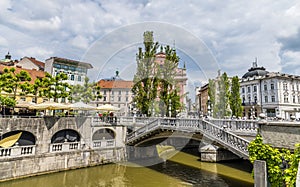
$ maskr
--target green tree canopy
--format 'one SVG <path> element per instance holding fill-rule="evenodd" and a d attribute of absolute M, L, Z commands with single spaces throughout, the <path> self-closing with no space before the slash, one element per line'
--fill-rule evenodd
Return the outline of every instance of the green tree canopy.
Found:
<path fill-rule="evenodd" d="M 72 87 L 70 96 L 71 100 L 75 101 L 76 102 L 81 101 L 85 103 L 89 103 L 90 101 L 94 101 L 95 99 L 99 99 L 102 97 L 100 93 L 100 86 L 97 85 L 97 83 L 89 83 L 89 79 L 90 78 L 86 77 L 83 85 L 78 85 L 80 84 L 75 85 Z"/>
<path fill-rule="evenodd" d="M 232 79 L 231 89 L 230 100 L 230 107 L 233 115 L 237 117 L 241 117 L 242 115 L 243 110 L 241 97 L 240 96 L 240 87 L 239 78 L 236 76 L 235 75 Z"/>

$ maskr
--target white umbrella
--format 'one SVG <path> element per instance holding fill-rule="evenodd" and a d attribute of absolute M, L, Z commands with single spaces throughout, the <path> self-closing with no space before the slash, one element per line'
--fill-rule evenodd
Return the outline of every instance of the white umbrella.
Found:
<path fill-rule="evenodd" d="M 69 109 L 69 106 L 66 105 L 61 103 L 58 103 L 50 101 L 46 101 L 46 102 L 34 105 L 29 107 L 29 109 L 45 110 L 52 110 L 65 109 Z"/>
<path fill-rule="evenodd" d="M 77 110 L 96 110 L 97 108 L 93 106 L 86 104 L 82 102 L 75 102 L 77 103 L 70 104 L 69 107 L 70 109 Z"/>
<path fill-rule="evenodd" d="M 18 102 L 15 107 L 18 108 L 30 108 L 28 107 L 32 106 L 36 105 L 36 103 L 24 101 L 22 100 L 18 101 Z"/>
<path fill-rule="evenodd" d="M 120 109 L 120 108 L 113 106 L 110 104 L 107 104 L 97 107 L 97 110 L 108 111 L 119 111 Z"/>

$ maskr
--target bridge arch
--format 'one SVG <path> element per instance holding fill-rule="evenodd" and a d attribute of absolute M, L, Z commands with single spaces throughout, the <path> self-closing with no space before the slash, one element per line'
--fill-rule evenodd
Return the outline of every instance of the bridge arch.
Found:
<path fill-rule="evenodd" d="M 35 145 L 36 143 L 36 137 L 31 132 L 22 130 L 14 130 L 16 131 L 11 131 L 6 133 L 1 136 L 1 139 L 3 139 L 17 134 L 21 132 L 22 132 L 21 136 L 20 137 L 16 142 L 14 145 L 18 144 L 18 146 L 20 146 Z"/>
<path fill-rule="evenodd" d="M 92 141 L 103 140 L 108 140 L 115 139 L 116 137 L 116 133 L 114 129 L 110 128 L 101 128 L 97 130 L 93 133 L 92 140 Z"/>
<path fill-rule="evenodd" d="M 72 129 L 63 129 L 58 131 L 53 135 L 51 139 L 51 143 L 56 143 L 73 142 L 78 142 L 82 139 L 81 138 L 80 134 L 76 131 Z"/>

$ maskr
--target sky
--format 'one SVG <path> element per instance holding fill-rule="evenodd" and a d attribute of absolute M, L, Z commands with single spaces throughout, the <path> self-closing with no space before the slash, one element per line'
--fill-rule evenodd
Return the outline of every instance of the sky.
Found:
<path fill-rule="evenodd" d="M 181 59 L 179 67 L 186 63 L 189 81 L 187 89 L 191 90 L 215 76 L 218 69 L 230 76 L 237 75 L 241 77 L 252 65 L 256 57 L 258 66 L 263 66 L 269 71 L 300 75 L 300 2 L 296 0 L 285 0 L 243 1 L 229 0 L 225 1 L 209 0 L 182 1 L 170 0 L 126 0 L 122 1 L 106 0 L 60 0 L 46 1 L 24 0 L 0 0 L 0 59 L 4 58 L 5 54 L 9 51 L 13 59 L 19 59 L 25 56 L 34 57 L 42 61 L 54 56 L 78 60 L 91 63 L 94 67 L 89 73 L 91 80 L 95 80 L 112 76 L 116 70 L 120 71 L 120 77 L 127 79 L 132 78 L 136 67 L 135 57 L 138 47 L 143 47 L 143 31 L 148 30 L 154 31 L 154 40 L 165 45 L 175 46 Z"/>

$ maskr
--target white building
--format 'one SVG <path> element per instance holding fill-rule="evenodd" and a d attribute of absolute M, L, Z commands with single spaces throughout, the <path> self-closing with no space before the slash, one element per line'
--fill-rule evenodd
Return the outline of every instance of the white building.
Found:
<path fill-rule="evenodd" d="M 42 62 L 32 57 L 24 57 L 19 60 L 21 61 L 19 61 L 14 65 L 25 69 L 37 70 L 44 71 L 45 63 Z"/>
<path fill-rule="evenodd" d="M 244 107 L 244 116 L 249 118 L 252 116 L 257 116 L 261 113 L 265 113 L 269 117 L 279 117 L 286 119 L 290 119 L 291 116 L 295 116 L 296 118 L 300 118 L 300 76 L 284 74 L 277 72 L 270 72 L 266 71 L 264 67 L 257 67 L 257 62 L 253 62 L 253 66 L 248 71 L 240 80 L 240 92 L 242 100 Z"/>
<path fill-rule="evenodd" d="M 71 85 L 75 85 L 78 84 L 83 85 L 84 83 L 85 78 L 87 75 L 87 70 L 93 68 L 91 64 L 83 62 L 68 59 L 56 57 L 51 57 L 45 61 L 45 71 L 49 73 L 53 76 L 56 76 L 57 74 L 62 72 L 68 75 L 68 79 L 66 82 Z"/>

